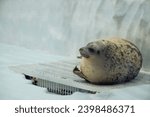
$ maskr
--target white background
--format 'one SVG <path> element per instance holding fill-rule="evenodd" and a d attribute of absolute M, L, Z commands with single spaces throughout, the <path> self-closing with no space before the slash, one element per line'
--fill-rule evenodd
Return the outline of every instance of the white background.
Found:
<path fill-rule="evenodd" d="M 23 100 L 18 101 L 14 101 L 8 100 L 10 101 L 0 101 L 0 114 L 4 117 L 26 117 L 24 116 L 31 117 L 61 117 L 59 116 L 68 117 L 101 117 L 99 116 L 108 117 L 145 117 L 149 117 L 150 115 L 149 111 L 150 105 L 150 101 L 138 101 L 140 100 L 135 101 L 131 100 L 121 101 L 122 100 L 114 101 L 110 100 L 104 101 L 105 100 L 101 101 L 95 100 L 96 101 L 87 100 L 81 101 L 77 100 L 73 101 L 66 101 L 62 100 L 56 101 L 56 100 L 51 101 L 45 100 L 47 101 L 33 100 L 23 101 Z M 52 106 L 57 107 L 62 107 L 65 105 L 66 105 L 71 108 L 70 109 L 70 110 L 74 108 L 76 110 L 78 110 L 78 105 L 98 105 L 102 106 L 103 105 L 134 105 L 135 110 L 134 108 L 135 113 L 130 113 L 130 111 L 128 111 L 129 113 L 110 113 L 105 113 L 105 115 L 102 111 L 102 113 L 89 113 L 81 114 L 83 113 L 78 114 L 77 112 L 79 111 L 75 111 L 68 114 L 54 114 L 50 113 L 46 114 L 40 114 L 32 113 L 22 114 L 24 113 L 19 114 L 15 113 L 15 107 L 19 107 L 17 106 L 21 105 L 24 107 L 36 106 L 39 107 L 48 107 Z"/>

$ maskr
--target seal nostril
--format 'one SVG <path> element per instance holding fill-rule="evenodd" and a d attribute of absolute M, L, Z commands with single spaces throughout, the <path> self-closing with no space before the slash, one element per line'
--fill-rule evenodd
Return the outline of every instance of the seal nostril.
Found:
<path fill-rule="evenodd" d="M 83 48 L 80 48 L 79 51 L 83 51 Z"/>

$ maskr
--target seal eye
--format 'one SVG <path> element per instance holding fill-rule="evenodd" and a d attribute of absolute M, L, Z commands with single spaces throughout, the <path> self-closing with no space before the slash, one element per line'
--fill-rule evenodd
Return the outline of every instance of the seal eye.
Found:
<path fill-rule="evenodd" d="M 100 51 L 98 49 L 97 54 L 100 54 Z"/>
<path fill-rule="evenodd" d="M 96 51 L 92 48 L 88 48 L 89 52 L 94 53 Z"/>

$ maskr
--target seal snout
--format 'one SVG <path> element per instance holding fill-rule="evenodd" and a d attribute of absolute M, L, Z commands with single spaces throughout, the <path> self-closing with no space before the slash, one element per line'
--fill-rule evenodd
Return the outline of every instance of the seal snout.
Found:
<path fill-rule="evenodd" d="M 83 47 L 79 49 L 79 51 L 81 55 L 82 56 L 86 58 L 89 58 L 90 57 L 88 52 L 86 48 L 84 47 Z"/>

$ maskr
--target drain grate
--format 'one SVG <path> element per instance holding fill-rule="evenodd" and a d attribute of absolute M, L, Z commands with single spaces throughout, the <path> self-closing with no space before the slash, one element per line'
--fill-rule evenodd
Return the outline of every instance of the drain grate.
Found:
<path fill-rule="evenodd" d="M 45 64 L 43 63 L 28 65 L 14 66 L 10 68 L 14 70 L 15 71 L 21 73 L 25 75 L 26 79 L 32 80 L 32 83 L 38 86 L 42 87 L 47 88 L 48 91 L 54 93 L 64 95 L 70 95 L 74 93 L 75 92 L 91 93 L 92 94 L 96 93 L 96 90 L 92 90 L 87 86 L 86 86 L 87 84 L 85 80 L 80 78 L 73 73 L 73 69 L 78 63 L 78 61 L 74 60 L 61 60 L 63 61 L 49 63 Z"/>

